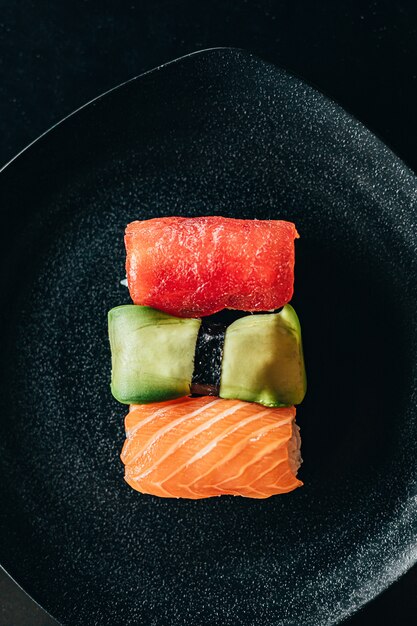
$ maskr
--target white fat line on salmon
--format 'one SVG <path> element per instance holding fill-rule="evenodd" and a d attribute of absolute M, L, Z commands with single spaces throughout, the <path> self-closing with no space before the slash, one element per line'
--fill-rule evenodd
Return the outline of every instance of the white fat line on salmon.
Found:
<path fill-rule="evenodd" d="M 289 493 L 287 492 L 293 490 L 294 486 L 290 484 L 288 487 L 284 488 L 282 486 L 278 486 L 276 483 L 272 483 L 270 488 L 274 490 L 274 494 L 277 493 Z M 292 473 L 291 469 L 287 469 L 280 477 L 279 483 L 280 482 L 281 483 L 284 477 L 288 475 L 292 478 L 295 483 L 296 486 L 304 484 Z"/>
<path fill-rule="evenodd" d="M 218 495 L 223 495 L 226 493 L 232 495 L 232 491 L 235 495 L 239 495 L 245 497 L 254 497 L 265 498 L 275 494 L 278 487 L 275 487 L 273 482 L 266 491 L 261 491 L 253 486 L 260 478 L 280 465 L 286 462 L 286 459 L 280 459 L 277 463 L 258 476 L 250 483 L 246 484 L 242 484 L 238 486 L 232 485 L 229 487 L 221 487 L 222 483 L 218 483 L 214 485 L 205 486 L 205 488 L 214 489 L 218 489 Z M 280 481 L 289 471 L 288 469 L 280 477 Z M 226 479 L 229 481 L 233 481 L 234 477 Z M 284 493 L 288 491 L 287 487 L 283 492 Z M 242 492 L 250 492 L 243 495 Z M 257 493 L 257 496 L 253 495 Z"/>
<path fill-rule="evenodd" d="M 279 478 L 279 485 L 275 482 L 270 483 L 265 487 L 267 491 L 263 492 L 258 491 L 260 490 L 254 490 L 258 493 L 263 493 L 267 495 L 267 497 L 274 495 L 285 493 L 292 491 L 294 487 L 294 483 L 299 484 L 300 482 L 292 473 L 290 469 L 287 469 Z M 283 478 L 289 474 L 291 478 L 294 482 L 289 484 L 285 487 L 282 487 Z M 251 489 L 255 489 L 252 486 Z"/>
<path fill-rule="evenodd" d="M 222 465 L 232 460 L 245 449 L 252 437 L 258 433 L 258 431 L 254 431 L 250 435 L 249 441 L 247 438 L 234 445 L 232 449 L 222 458 Z M 209 470 L 191 482 L 183 486 L 187 487 L 191 487 L 212 472 L 213 468 L 211 467 Z M 293 419 L 288 418 L 284 421 L 279 423 L 279 426 L 283 426 Z M 264 416 L 268 412 L 263 410 L 261 414 L 260 412 L 256 417 Z"/>
<path fill-rule="evenodd" d="M 243 472 L 238 472 L 238 473 L 229 478 L 225 479 L 217 484 L 215 488 L 222 492 L 226 490 L 232 489 L 235 491 L 249 490 L 256 493 L 265 495 L 266 492 L 260 491 L 252 485 L 257 481 L 258 477 L 250 483 L 237 486 L 233 482 L 243 474 Z M 245 470 L 253 466 L 263 458 L 262 452 L 259 459 L 254 460 L 250 463 L 245 466 Z M 283 444 L 273 446 L 273 451 L 277 452 L 281 448 Z M 281 463 L 285 463 L 286 459 L 282 459 L 276 463 L 275 470 Z M 275 468 L 270 466 L 266 473 L 267 473 Z M 280 478 L 281 481 L 281 475 Z"/>
<path fill-rule="evenodd" d="M 137 475 L 139 477 L 143 478 L 148 475 L 153 471 L 167 458 L 180 447 L 195 436 L 208 429 L 214 424 L 227 416 L 235 413 L 246 405 L 248 403 L 242 402 L 238 402 L 236 405 L 222 412 L 211 419 L 198 426 L 191 431 L 179 441 L 174 443 L 153 465 L 144 472 Z M 147 447 L 153 444 L 153 443 L 167 432 L 191 416 L 187 415 L 169 425 L 169 427 L 157 432 L 153 438 L 148 442 Z M 208 408 L 210 405 L 220 401 L 218 398 L 216 401 L 205 406 L 204 408 Z"/>
<path fill-rule="evenodd" d="M 190 460 L 183 464 L 162 480 L 154 483 L 165 493 L 169 495 L 169 491 L 163 486 L 182 471 L 187 469 L 197 460 L 201 457 L 205 449 L 204 447 L 203 450 L 197 453 Z M 210 473 L 213 468 L 210 468 L 210 470 L 204 474 L 200 475 L 197 479 L 188 484 L 181 483 L 177 486 L 185 489 L 192 495 L 200 494 L 199 488 L 193 489 L 193 485 L 201 480 L 205 476 Z M 241 421 L 237 426 L 230 427 L 225 430 L 237 430 L 243 426 L 243 422 L 248 423 L 254 419 L 262 417 L 270 413 L 270 409 L 259 412 L 256 416 L 251 416 L 245 420 Z M 247 446 L 247 438 L 244 438 L 243 441 L 233 447 L 232 454 L 226 455 L 231 457 L 236 456 Z M 276 422 L 268 427 L 268 431 L 283 425 L 287 425 L 294 418 L 288 418 L 284 421 L 279 423 Z M 286 444 L 288 440 L 285 436 L 279 443 L 275 442 L 275 447 L 280 447 Z M 255 434 L 266 432 L 265 426 L 254 433 Z M 215 467 L 224 466 L 226 460 L 224 457 L 221 462 Z M 217 439 L 223 440 L 222 435 L 226 432 L 224 431 Z M 212 447 L 213 441 L 205 447 Z M 210 488 L 217 488 L 217 485 L 210 485 Z"/>
<path fill-rule="evenodd" d="M 131 417 L 131 413 L 137 411 L 139 415 L 137 424 L 128 430 L 126 428 L 126 437 L 121 456 L 122 461 L 126 464 L 132 463 L 134 461 L 126 460 L 130 449 L 136 442 L 136 438 L 132 436 L 143 427 L 152 422 L 154 418 L 162 418 L 169 412 L 173 405 L 184 405 L 184 403 L 180 403 L 176 400 L 171 400 L 173 401 L 166 402 L 164 407 L 152 413 L 145 418 L 141 418 L 141 408 L 147 405 L 132 405 L 137 408 L 130 410 L 126 418 Z M 133 459 L 133 460 L 137 460 L 137 454 Z M 198 412 L 204 409 L 201 406 Z M 207 406 L 212 403 L 208 403 L 203 406 Z"/>
<path fill-rule="evenodd" d="M 194 463 L 210 452 L 217 444 L 225 439 L 229 435 L 235 432 L 241 428 L 267 414 L 270 411 L 261 411 L 260 413 L 252 415 L 236 424 L 231 425 L 227 428 L 193 456 L 179 467 L 162 481 L 164 483 L 169 480 L 185 468 L 187 469 Z M 190 483 L 179 485 L 182 487 L 188 488 L 196 482 L 211 472 L 213 468 L 210 468 L 210 470 L 204 474 L 201 475 Z M 224 464 L 224 459 L 222 459 L 222 464 Z M 246 446 L 246 441 L 243 442 Z"/>
<path fill-rule="evenodd" d="M 242 487 L 236 487 L 236 489 L 241 489 L 243 488 L 248 490 L 252 490 L 259 494 L 261 493 L 265 494 L 267 491 L 261 491 L 254 486 L 259 480 L 263 478 L 269 473 L 277 469 L 282 464 L 287 462 L 287 459 L 281 459 L 275 463 L 270 467 L 263 472 L 258 475 L 252 482 Z M 265 485 L 265 489 L 273 489 L 274 482 Z M 280 481 L 282 478 L 282 476 L 285 476 L 287 472 L 283 472 L 285 473 L 280 476 Z"/>
<path fill-rule="evenodd" d="M 159 409 L 152 413 L 144 419 L 139 418 L 138 423 L 129 430 L 126 429 L 126 438 L 130 440 L 137 430 L 138 430 L 144 425 L 150 422 L 154 417 L 164 415 L 169 408 L 174 404 L 174 402 L 170 402 L 163 407 Z M 127 417 L 135 411 L 141 410 L 136 407 L 136 408 L 129 410 Z"/>
<path fill-rule="evenodd" d="M 241 477 L 246 470 L 251 467 L 261 459 L 276 450 L 282 447 L 288 443 L 290 437 L 280 437 L 278 441 L 275 441 L 258 451 L 258 453 L 251 458 L 250 462 L 246 463 L 245 465 L 240 467 L 239 472 L 232 477 L 228 477 L 216 485 L 220 487 L 226 483 L 233 481 Z M 281 424 L 277 425 L 271 425 L 262 429 L 265 434 L 275 428 L 279 428 L 283 425 Z"/>
<path fill-rule="evenodd" d="M 133 458 L 129 461 L 129 465 L 135 462 L 140 455 L 149 447 L 157 442 L 161 437 L 174 428 L 179 425 L 187 419 L 197 416 L 208 408 L 216 404 L 221 401 L 220 398 L 216 398 L 216 399 L 208 403 L 194 411 L 186 414 L 182 416 L 171 422 L 165 427 L 158 430 L 137 452 Z M 143 423 L 147 423 L 152 420 L 147 417 L 143 422 L 136 427 L 136 432 L 138 429 L 139 431 Z M 151 418 L 156 414 L 152 414 Z"/>
<path fill-rule="evenodd" d="M 262 472 L 257 475 L 252 482 L 247 484 L 246 486 L 250 488 L 254 488 L 253 485 L 269 473 L 271 472 L 284 463 L 288 463 L 288 455 L 287 458 L 280 459 L 266 469 Z"/>
<path fill-rule="evenodd" d="M 191 465 L 194 461 L 208 453 L 216 445 L 231 433 L 236 431 L 253 421 L 270 414 L 270 409 L 266 410 L 251 416 L 245 420 L 243 420 L 237 425 L 229 428 L 211 442 L 187 462 L 187 466 Z M 222 458 L 222 465 L 231 460 L 241 452 L 248 445 L 248 438 L 243 438 L 240 442 L 234 445 L 227 455 Z M 191 482 L 183 486 L 190 487 L 205 477 L 212 472 L 213 468 L 210 468 L 209 470 Z M 258 430 L 250 433 L 249 442 L 254 434 L 258 434 Z M 288 423 L 288 419 L 283 422 L 280 422 L 281 425 Z"/>

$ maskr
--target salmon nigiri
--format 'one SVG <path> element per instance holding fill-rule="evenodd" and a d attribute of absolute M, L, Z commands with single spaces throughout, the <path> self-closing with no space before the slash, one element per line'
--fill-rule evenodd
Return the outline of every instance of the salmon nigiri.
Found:
<path fill-rule="evenodd" d="M 249 311 L 264 311 L 277 309 L 289 302 L 293 294 L 295 242 L 298 234 L 294 224 L 283 220 L 250 220 L 208 216 L 195 218 L 169 217 L 132 222 L 127 226 L 125 235 L 127 280 L 131 298 L 135 304 L 147 305 L 175 316 L 184 317 L 198 317 L 210 315 L 225 308 Z"/>
<path fill-rule="evenodd" d="M 140 492 L 158 496 L 197 499 L 221 495 L 237 495 L 259 499 L 291 491 L 303 484 L 296 476 L 301 461 L 299 428 L 295 423 L 295 407 L 269 408 L 253 403 L 223 399 L 216 397 L 185 397 L 171 401 L 132 406 L 125 420 L 126 437 L 121 456 L 125 469 L 125 479 L 128 484 Z"/>

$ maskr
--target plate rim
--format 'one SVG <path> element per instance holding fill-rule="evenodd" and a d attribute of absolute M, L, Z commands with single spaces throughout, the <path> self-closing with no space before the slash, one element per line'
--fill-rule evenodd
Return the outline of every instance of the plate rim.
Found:
<path fill-rule="evenodd" d="M 270 64 L 269 62 L 262 59 L 255 54 L 248 50 L 232 46 L 214 46 L 197 50 L 164 62 L 130 78 L 102 92 L 78 107 L 50 126 L 20 150 L 10 159 L 0 167 L 0 175 L 17 159 L 38 142 L 59 126 L 86 108 L 113 92 L 149 74 L 151 74 L 189 58 L 201 54 L 210 53 L 216 51 L 230 51 L 243 53 L 258 58 L 263 62 Z M 286 71 L 281 67 L 282 71 Z"/>

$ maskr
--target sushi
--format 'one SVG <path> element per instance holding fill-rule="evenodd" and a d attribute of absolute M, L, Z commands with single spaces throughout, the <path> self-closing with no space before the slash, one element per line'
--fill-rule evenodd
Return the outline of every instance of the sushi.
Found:
<path fill-rule="evenodd" d="M 110 309 L 108 316 L 112 363 L 111 390 L 116 399 L 125 404 L 145 403 L 162 401 L 201 392 L 230 399 L 240 399 L 274 407 L 298 404 L 304 399 L 306 384 L 300 325 L 294 309 L 289 305 L 285 305 L 281 312 L 272 314 L 246 315 L 228 325 L 210 324 L 208 318 L 181 318 L 172 316 L 147 306 L 135 305 L 125 305 Z"/>
<path fill-rule="evenodd" d="M 254 403 L 226 400 L 215 397 L 186 398 L 166 402 L 132 406 L 125 419 L 126 437 L 121 456 L 125 469 L 125 481 L 137 491 L 161 497 L 198 499 L 222 495 L 231 495 L 262 499 L 289 492 L 303 484 L 296 476 L 301 462 L 299 430 L 295 423 L 295 407 L 268 409 Z"/>
<path fill-rule="evenodd" d="M 125 420 L 126 437 L 121 454 L 127 484 L 140 493 L 166 498 L 199 499 L 225 495 L 262 499 L 292 491 L 304 484 L 296 476 L 301 463 L 299 429 L 295 422 L 296 406 L 303 400 L 306 390 L 306 378 L 299 320 L 289 301 L 293 295 L 295 240 L 299 236 L 293 223 L 280 220 L 245 220 L 211 216 L 194 218 L 171 217 L 131 222 L 125 232 L 127 282 L 133 304 L 118 306 L 108 312 L 108 326 L 112 363 L 111 390 L 116 400 L 131 406 Z"/>
<path fill-rule="evenodd" d="M 280 220 L 245 220 L 212 216 L 195 218 L 170 217 L 131 222 L 127 227 L 125 234 L 127 280 L 131 298 L 135 304 L 147 305 L 175 316 L 184 317 L 201 317 L 213 314 L 225 308 L 247 311 L 266 311 L 278 309 L 290 301 L 293 293 L 294 273 L 294 240 L 299 236 L 293 223 Z"/>

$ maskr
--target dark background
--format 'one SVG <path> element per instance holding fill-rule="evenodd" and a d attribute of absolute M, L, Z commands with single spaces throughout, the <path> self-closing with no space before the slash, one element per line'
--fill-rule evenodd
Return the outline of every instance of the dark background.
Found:
<path fill-rule="evenodd" d="M 5 163 L 41 133 L 72 111 L 97 95 L 130 78 L 167 61 L 196 50 L 218 46 L 233 46 L 245 48 L 297 74 L 336 100 L 383 139 L 413 170 L 417 172 L 417 2 L 379 0 L 374 2 L 271 0 L 213 0 L 209 2 L 185 0 L 67 2 L 61 1 L 0 0 L 0 165 Z M 375 623 L 414 626 L 417 622 L 417 567 L 345 623 L 351 626 L 363 626 Z M 0 626 L 49 626 L 56 623 L 33 603 L 0 571 Z"/>

